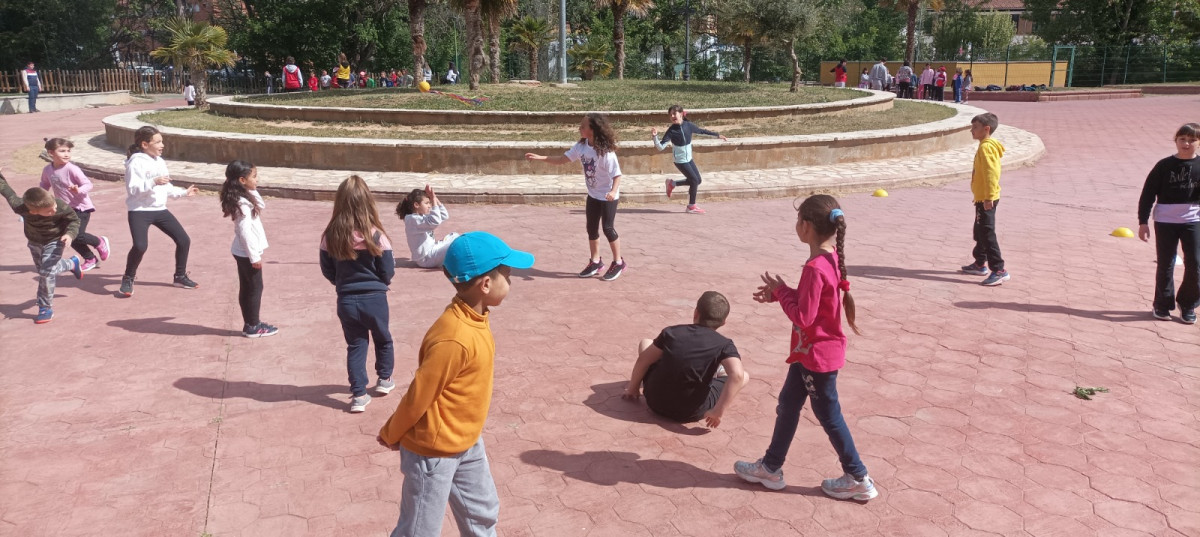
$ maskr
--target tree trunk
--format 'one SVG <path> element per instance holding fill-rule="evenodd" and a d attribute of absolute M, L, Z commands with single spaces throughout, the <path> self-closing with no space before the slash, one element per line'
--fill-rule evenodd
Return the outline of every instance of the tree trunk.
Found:
<path fill-rule="evenodd" d="M 794 48 L 795 38 L 786 40 L 786 47 L 788 51 L 792 65 L 792 78 L 789 92 L 795 93 L 798 92 L 802 71 L 799 64 L 798 57 Z"/>
<path fill-rule="evenodd" d="M 744 54 L 743 59 L 744 83 L 750 83 L 751 79 L 750 73 L 752 58 L 752 44 L 750 39 L 745 39 L 743 46 Z"/>
<path fill-rule="evenodd" d="M 906 35 L 906 46 L 904 59 L 915 65 L 916 61 L 914 56 L 915 44 L 915 36 L 917 17 L 919 12 L 920 2 L 917 0 L 908 0 Z"/>
<path fill-rule="evenodd" d="M 483 47 L 482 24 L 480 10 L 480 0 L 471 0 L 467 3 L 465 12 L 467 29 L 467 50 L 470 63 L 469 90 L 477 91 L 479 86 L 479 80 L 483 66 L 484 54 Z"/>
<path fill-rule="evenodd" d="M 625 65 L 625 36 L 624 21 L 626 10 L 624 4 L 614 1 L 612 4 L 612 10 L 614 18 L 613 36 L 614 48 L 617 66 L 617 79 L 621 81 L 624 77 Z"/>
<path fill-rule="evenodd" d="M 539 51 L 537 46 L 530 47 L 530 62 L 529 66 L 530 76 L 532 80 L 538 80 Z"/>
<path fill-rule="evenodd" d="M 409 26 L 412 42 L 412 47 L 414 63 L 414 69 L 413 73 L 414 83 L 425 80 L 423 74 L 426 66 L 425 54 L 427 47 L 424 37 L 424 14 L 427 4 L 427 0 L 408 0 L 409 14 Z"/>
<path fill-rule="evenodd" d="M 191 62 L 188 66 L 189 73 L 195 73 L 191 76 L 195 79 L 196 99 L 196 104 L 198 108 L 202 108 L 206 106 L 207 96 L 207 71 L 197 62 Z"/>
<path fill-rule="evenodd" d="M 489 28 L 490 26 L 489 38 L 491 77 L 491 83 L 498 83 L 501 81 L 500 60 L 500 45 L 501 23 L 499 13 L 492 13 L 489 17 Z"/>

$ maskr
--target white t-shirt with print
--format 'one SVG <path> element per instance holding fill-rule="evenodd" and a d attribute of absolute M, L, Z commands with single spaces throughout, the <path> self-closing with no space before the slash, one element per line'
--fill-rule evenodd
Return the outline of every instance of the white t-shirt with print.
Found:
<path fill-rule="evenodd" d="M 572 162 L 581 161 L 589 196 L 599 200 L 606 200 L 606 196 L 613 186 L 615 178 L 622 175 L 615 152 L 610 151 L 599 157 L 594 148 L 585 141 L 581 140 L 569 149 L 564 155 Z M 614 198 L 614 200 L 619 199 L 619 191 Z"/>

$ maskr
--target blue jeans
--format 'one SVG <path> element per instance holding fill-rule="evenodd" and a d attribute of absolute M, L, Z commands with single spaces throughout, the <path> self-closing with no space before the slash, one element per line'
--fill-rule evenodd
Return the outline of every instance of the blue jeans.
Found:
<path fill-rule="evenodd" d="M 1200 304 L 1200 240 L 1200 223 L 1166 223 L 1154 222 L 1154 231 L 1156 239 L 1157 261 L 1156 281 L 1153 308 L 1162 311 L 1172 311 L 1177 303 L 1183 312 L 1195 310 Z M 1174 284 L 1175 254 L 1181 246 L 1184 265 L 1184 274 L 1177 293 Z"/>
<path fill-rule="evenodd" d="M 463 453 L 447 457 L 425 457 L 400 446 L 401 470 L 404 476 L 399 520 L 390 537 L 423 537 L 440 535 L 447 500 L 461 535 L 478 537 L 495 536 L 499 512 L 499 500 L 488 462 L 482 436 L 474 445 Z"/>
<path fill-rule="evenodd" d="M 37 303 L 39 307 L 51 308 L 55 290 L 57 274 L 69 271 L 73 265 L 69 260 L 62 258 L 65 242 L 56 240 L 47 244 L 28 243 L 28 247 L 31 253 L 34 264 L 39 276 L 38 280 Z"/>
<path fill-rule="evenodd" d="M 851 435 L 842 415 L 836 387 L 837 371 L 826 373 L 811 372 L 798 363 L 793 363 L 790 367 L 785 383 L 780 393 L 777 408 L 777 417 L 771 442 L 762 461 L 768 470 L 776 470 L 783 465 L 797 428 L 801 410 L 806 400 L 811 398 L 813 414 L 824 429 L 838 457 L 844 471 L 859 480 L 868 473 L 857 452 Z"/>
<path fill-rule="evenodd" d="M 389 311 L 386 292 L 342 295 L 338 297 L 337 310 L 347 345 L 347 370 L 353 396 L 357 397 L 365 394 L 368 381 L 366 363 L 369 338 L 373 338 L 375 343 L 375 369 L 380 379 L 391 379 L 394 362 L 393 342 L 389 329 Z"/>
<path fill-rule="evenodd" d="M 32 113 L 38 111 L 36 107 L 36 103 L 39 92 L 38 87 L 34 86 L 30 86 L 28 94 L 28 111 Z"/>

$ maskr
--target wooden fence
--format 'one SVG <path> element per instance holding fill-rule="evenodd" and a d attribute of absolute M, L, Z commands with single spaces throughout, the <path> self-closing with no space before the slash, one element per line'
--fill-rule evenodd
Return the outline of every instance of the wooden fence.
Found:
<path fill-rule="evenodd" d="M 125 91 L 137 94 L 156 93 L 180 93 L 182 81 L 187 75 L 167 70 L 101 69 L 97 70 L 38 70 L 42 93 L 79 93 Z M 208 93 L 259 93 L 265 91 L 265 81 L 258 77 L 251 77 L 234 73 L 232 77 L 219 74 L 209 74 Z M 0 93 L 22 93 L 21 71 L 0 71 Z"/>

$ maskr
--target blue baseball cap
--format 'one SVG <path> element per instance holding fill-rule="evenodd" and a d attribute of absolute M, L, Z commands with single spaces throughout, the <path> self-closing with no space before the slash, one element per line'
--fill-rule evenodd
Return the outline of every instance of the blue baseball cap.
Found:
<path fill-rule="evenodd" d="M 503 240 L 487 232 L 476 231 L 464 234 L 455 239 L 448 250 L 443 264 L 453 283 L 465 283 L 502 265 L 517 269 L 528 269 L 534 265 L 535 259 L 532 254 L 510 248 Z"/>

